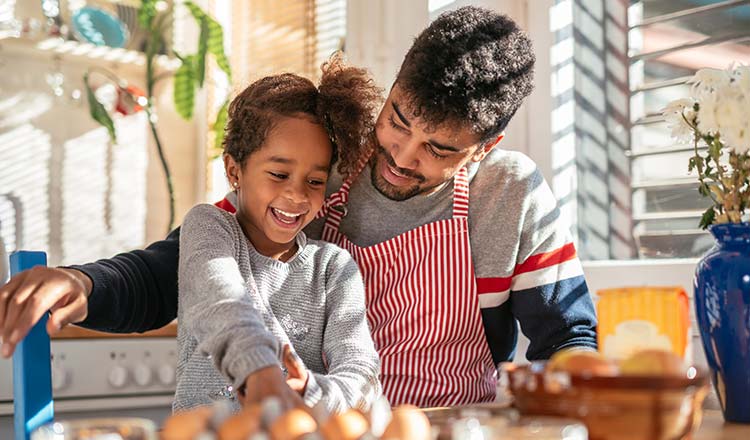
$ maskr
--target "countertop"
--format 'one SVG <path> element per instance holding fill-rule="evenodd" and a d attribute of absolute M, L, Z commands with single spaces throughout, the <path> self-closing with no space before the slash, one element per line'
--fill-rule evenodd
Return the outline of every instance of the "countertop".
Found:
<path fill-rule="evenodd" d="M 739 439 L 750 439 L 750 424 L 745 425 L 737 424 L 724 423 L 723 417 L 720 411 L 716 410 L 704 410 L 704 414 L 702 423 L 700 427 L 693 437 L 693 440 L 716 440 Z"/>

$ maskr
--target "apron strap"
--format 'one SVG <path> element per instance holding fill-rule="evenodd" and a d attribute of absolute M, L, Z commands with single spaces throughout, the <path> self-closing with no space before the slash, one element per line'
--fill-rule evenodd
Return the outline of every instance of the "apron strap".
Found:
<path fill-rule="evenodd" d="M 469 200 L 469 188 L 467 167 L 463 166 L 454 177 L 453 213 L 453 218 L 468 218 Z"/>
<path fill-rule="evenodd" d="M 342 214 L 340 218 L 346 215 L 347 211 L 346 206 L 348 203 L 349 190 L 352 184 L 365 168 L 375 149 L 371 148 L 360 157 L 354 172 L 347 177 L 339 190 L 328 197 L 319 211 L 316 215 L 316 218 L 322 218 L 334 213 Z M 336 207 L 342 207 L 341 210 L 330 209 Z"/>

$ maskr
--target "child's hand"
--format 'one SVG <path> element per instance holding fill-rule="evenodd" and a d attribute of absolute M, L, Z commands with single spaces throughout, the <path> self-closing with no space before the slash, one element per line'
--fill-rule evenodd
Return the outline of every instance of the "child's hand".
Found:
<path fill-rule="evenodd" d="M 308 373 L 306 369 L 296 358 L 289 345 L 285 345 L 283 356 L 284 366 L 288 372 L 286 379 L 286 382 L 292 390 L 296 391 L 300 396 L 304 396 L 308 378 Z"/>
<path fill-rule="evenodd" d="M 260 404 L 268 397 L 274 396 L 278 398 L 284 411 L 294 408 L 300 408 L 307 409 L 300 395 L 293 391 L 285 381 L 281 371 L 278 366 L 270 366 L 261 369 L 251 374 L 246 378 L 244 387 L 239 390 L 239 399 L 243 407 L 252 404 Z"/>

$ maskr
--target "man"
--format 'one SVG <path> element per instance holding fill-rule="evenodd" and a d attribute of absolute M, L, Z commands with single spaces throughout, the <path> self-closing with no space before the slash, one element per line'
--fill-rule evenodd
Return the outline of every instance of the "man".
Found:
<path fill-rule="evenodd" d="M 495 364 L 513 358 L 517 337 L 516 320 L 531 341 L 526 357 L 541 360 L 566 347 L 596 347 L 594 310 L 567 227 L 560 222 L 555 199 L 534 163 L 521 154 L 497 149 L 506 126 L 532 88 L 534 57 L 529 39 L 508 17 L 475 7 L 466 7 L 442 15 L 418 36 L 407 54 L 376 124 L 374 153 L 360 171 L 346 180 L 331 179 L 325 217 L 310 226 L 309 235 L 331 241 L 347 249 L 357 261 L 365 279 L 368 319 L 382 362 L 382 382 L 386 396 L 395 404 L 408 402 L 423 406 L 455 405 L 494 399 Z M 38 269 L 17 277 L 0 291 L 0 320 L 6 356 L 46 309 L 53 310 L 48 326 L 51 333 L 70 322 L 112 332 L 144 331 L 162 326 L 176 317 L 178 230 L 147 248 L 71 269 Z M 232 194 L 217 205 L 232 212 Z"/>

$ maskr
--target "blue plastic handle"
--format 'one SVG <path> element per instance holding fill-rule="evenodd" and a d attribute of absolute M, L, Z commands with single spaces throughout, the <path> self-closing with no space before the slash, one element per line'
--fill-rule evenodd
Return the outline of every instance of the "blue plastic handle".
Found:
<path fill-rule="evenodd" d="M 46 329 L 47 313 L 33 327 L 27 336 L 17 345 L 13 358 L 14 423 L 15 440 L 29 440 L 32 432 L 41 425 L 52 421 L 54 416 L 51 381 L 51 358 L 50 339 Z M 46 256 L 45 252 L 18 251 L 10 254 L 10 269 L 12 275 L 36 266 L 46 266 Z"/>

